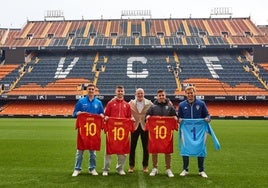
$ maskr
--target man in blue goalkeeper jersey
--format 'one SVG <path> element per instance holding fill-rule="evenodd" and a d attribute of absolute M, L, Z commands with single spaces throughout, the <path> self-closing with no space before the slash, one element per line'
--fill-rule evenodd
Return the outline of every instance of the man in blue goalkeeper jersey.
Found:
<path fill-rule="evenodd" d="M 206 122 L 210 122 L 210 116 L 208 110 L 204 101 L 195 98 L 195 90 L 194 86 L 187 86 L 185 89 L 185 95 L 187 99 L 179 103 L 178 112 L 178 116 L 179 122 L 182 122 L 184 118 L 185 119 L 198 119 L 203 118 Z M 181 153 L 183 161 L 183 170 L 180 174 L 180 176 L 186 176 L 189 172 L 189 168 L 188 170 L 189 164 L 189 156 L 194 156 L 190 154 Z M 197 155 L 199 174 L 200 176 L 206 178 L 208 177 L 204 171 L 204 155 Z M 187 146 L 185 143 L 185 147 L 187 148 Z M 189 150 L 193 148 L 188 148 Z"/>

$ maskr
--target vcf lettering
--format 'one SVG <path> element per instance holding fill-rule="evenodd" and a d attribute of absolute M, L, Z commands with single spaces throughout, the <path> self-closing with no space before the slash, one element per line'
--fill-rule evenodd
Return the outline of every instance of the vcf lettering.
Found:
<path fill-rule="evenodd" d="M 147 69 L 142 69 L 142 71 L 140 72 L 134 72 L 133 67 L 133 63 L 136 62 L 142 62 L 140 63 L 145 64 L 147 63 L 147 59 L 144 57 L 130 57 L 129 59 L 128 57 L 127 64 L 127 76 L 130 78 L 144 78 L 148 77 L 149 73 Z"/>

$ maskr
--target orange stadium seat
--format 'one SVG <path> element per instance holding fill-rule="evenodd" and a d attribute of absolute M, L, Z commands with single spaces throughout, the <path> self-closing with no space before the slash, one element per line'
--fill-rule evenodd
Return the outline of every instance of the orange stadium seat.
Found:
<path fill-rule="evenodd" d="M 0 79 L 1 79 L 6 76 L 6 75 L 10 73 L 14 70 L 20 66 L 21 65 L 15 64 L 6 64 L 8 65 L 3 64 L 5 65 L 0 65 Z"/>

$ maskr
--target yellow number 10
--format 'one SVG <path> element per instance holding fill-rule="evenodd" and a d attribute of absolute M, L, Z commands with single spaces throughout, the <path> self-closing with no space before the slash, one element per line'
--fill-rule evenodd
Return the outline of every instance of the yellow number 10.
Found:
<path fill-rule="evenodd" d="M 157 139 L 165 139 L 166 137 L 167 132 L 167 128 L 164 126 L 158 126 L 158 125 L 153 129 L 155 130 L 156 138 Z"/>
<path fill-rule="evenodd" d="M 93 123 L 88 124 L 87 122 L 85 126 L 84 124 L 84 126 L 86 130 L 86 136 L 90 136 L 88 135 L 93 136 L 96 134 L 97 130 L 96 124 L 94 123 Z"/>
<path fill-rule="evenodd" d="M 114 140 L 123 140 L 124 138 L 125 132 L 123 128 L 121 126 L 120 128 L 114 127 L 115 128 L 111 131 L 114 133 Z"/>

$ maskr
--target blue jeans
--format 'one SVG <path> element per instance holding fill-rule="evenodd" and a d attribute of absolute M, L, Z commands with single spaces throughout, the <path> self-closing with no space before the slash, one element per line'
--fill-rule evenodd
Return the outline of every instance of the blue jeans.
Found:
<path fill-rule="evenodd" d="M 84 150 L 77 150 L 75 158 L 75 168 L 73 169 L 81 171 L 82 169 L 81 167 L 82 163 Z M 91 171 L 96 168 L 96 151 L 89 150 L 89 165 L 88 170 Z"/>

